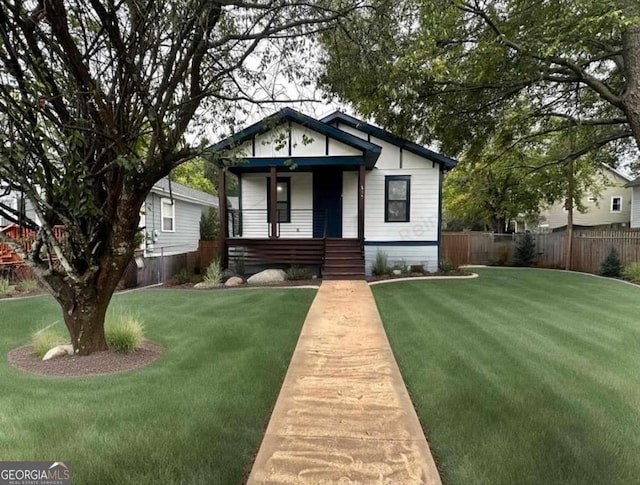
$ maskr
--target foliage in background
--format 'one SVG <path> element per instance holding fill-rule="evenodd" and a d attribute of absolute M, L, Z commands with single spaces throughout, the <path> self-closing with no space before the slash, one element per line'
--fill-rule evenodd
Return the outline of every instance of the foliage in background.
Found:
<path fill-rule="evenodd" d="M 10 294 L 12 290 L 12 286 L 10 284 L 9 280 L 0 277 L 0 296 L 5 296 Z"/>
<path fill-rule="evenodd" d="M 130 313 L 116 313 L 118 314 L 108 316 L 105 328 L 105 336 L 110 349 L 116 352 L 123 353 L 131 353 L 141 346 L 144 339 L 144 326 L 139 318 Z"/>
<path fill-rule="evenodd" d="M 218 208 L 211 207 L 202 213 L 200 221 L 200 240 L 211 241 L 217 239 L 219 235 L 219 217 Z"/>
<path fill-rule="evenodd" d="M 519 235 L 517 238 L 514 251 L 513 262 L 515 266 L 525 267 L 529 267 L 535 262 L 537 258 L 535 241 L 531 233 L 527 232 Z"/>
<path fill-rule="evenodd" d="M 181 184 L 201 191 L 213 195 L 217 195 L 217 192 L 212 181 L 205 176 L 205 163 L 212 163 L 200 158 L 198 158 L 182 164 L 172 171 L 172 179 Z"/>
<path fill-rule="evenodd" d="M 388 256 L 386 252 L 379 249 L 376 251 L 376 255 L 372 270 L 372 274 L 376 276 L 380 276 L 390 274 L 391 270 L 388 263 Z"/>
<path fill-rule="evenodd" d="M 600 269 L 600 273 L 602 276 L 613 277 L 620 277 L 623 269 L 618 250 L 613 246 L 608 253 L 606 257 L 602 263 Z"/>
<path fill-rule="evenodd" d="M 223 271 L 220 259 L 214 259 L 207 268 L 204 280 L 205 285 L 210 288 L 218 287 L 222 284 Z"/>
<path fill-rule="evenodd" d="M 640 284 L 640 262 L 635 261 L 629 264 L 624 267 L 622 274 L 625 279 L 631 282 L 636 284 Z"/>

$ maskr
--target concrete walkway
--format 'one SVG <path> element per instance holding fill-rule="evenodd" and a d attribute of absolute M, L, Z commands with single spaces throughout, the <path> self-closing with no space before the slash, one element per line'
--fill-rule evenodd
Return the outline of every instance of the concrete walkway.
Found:
<path fill-rule="evenodd" d="M 310 309 L 253 468 L 247 484 L 419 484 L 440 485 L 441 481 L 419 422 L 390 348 L 371 290 L 365 281 L 324 281 Z"/>

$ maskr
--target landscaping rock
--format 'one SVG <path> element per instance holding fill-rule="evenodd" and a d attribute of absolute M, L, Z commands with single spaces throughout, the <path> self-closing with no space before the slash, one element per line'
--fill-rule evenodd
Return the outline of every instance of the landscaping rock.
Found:
<path fill-rule="evenodd" d="M 66 345 L 61 345 L 54 347 L 48 351 L 44 356 L 42 360 L 44 361 L 49 360 L 56 357 L 60 357 L 66 355 L 73 355 L 74 351 L 73 352 L 73 347 L 70 343 Z"/>
<path fill-rule="evenodd" d="M 199 289 L 205 289 L 209 287 L 206 282 L 201 282 L 194 285 L 194 288 Z"/>
<path fill-rule="evenodd" d="M 244 280 L 242 277 L 238 276 L 232 276 L 225 282 L 224 286 L 229 287 L 235 287 L 240 286 L 244 284 Z"/>
<path fill-rule="evenodd" d="M 261 272 L 257 273 L 250 277 L 247 281 L 250 284 L 257 284 L 279 282 L 285 281 L 286 275 L 285 271 L 278 269 L 268 269 Z"/>
<path fill-rule="evenodd" d="M 237 275 L 235 272 L 227 268 L 223 271 L 221 279 L 222 282 L 226 282 L 228 279 Z"/>

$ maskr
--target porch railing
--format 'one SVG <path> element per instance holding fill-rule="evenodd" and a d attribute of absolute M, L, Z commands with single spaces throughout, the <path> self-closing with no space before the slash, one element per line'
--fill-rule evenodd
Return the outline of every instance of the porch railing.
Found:
<path fill-rule="evenodd" d="M 228 233 L 230 238 L 301 238 L 326 237 L 330 215 L 326 210 L 300 209 L 292 209 L 288 211 L 278 211 L 278 220 L 276 226 L 276 234 L 272 234 L 268 211 L 264 209 L 233 209 L 228 211 Z"/>

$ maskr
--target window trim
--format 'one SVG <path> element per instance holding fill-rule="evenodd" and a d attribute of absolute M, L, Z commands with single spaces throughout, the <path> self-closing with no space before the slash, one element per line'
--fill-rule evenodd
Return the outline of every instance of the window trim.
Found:
<path fill-rule="evenodd" d="M 411 175 L 387 175 L 385 178 L 385 192 L 384 219 L 385 223 L 406 223 L 411 222 L 410 202 L 411 198 Z M 406 203 L 405 216 L 405 220 L 389 220 L 389 181 L 406 181 L 406 200 L 396 199 L 390 201 L 402 201 Z"/>
<path fill-rule="evenodd" d="M 622 213 L 623 201 L 623 196 L 611 196 L 610 205 L 610 211 L 611 213 L 615 213 L 617 214 Z M 620 200 L 619 205 L 620 208 L 618 210 L 614 210 L 614 199 L 618 199 Z"/>
<path fill-rule="evenodd" d="M 161 218 L 161 232 L 175 233 L 176 224 L 175 209 L 176 204 L 175 200 L 167 198 L 160 198 Z M 172 229 L 165 229 L 165 218 L 172 219 Z M 170 215 L 165 214 L 165 202 L 169 203 L 172 209 Z"/>
<path fill-rule="evenodd" d="M 291 209 L 292 205 L 291 196 L 291 177 L 276 177 L 276 184 L 283 182 L 286 184 L 287 199 L 286 201 L 287 207 L 285 212 L 286 220 L 279 220 L 277 217 L 275 222 L 284 224 L 291 223 Z M 267 185 L 267 221 L 269 224 L 270 220 L 271 200 L 270 183 L 271 177 L 266 177 Z M 278 202 L 276 200 L 276 208 Z"/>

